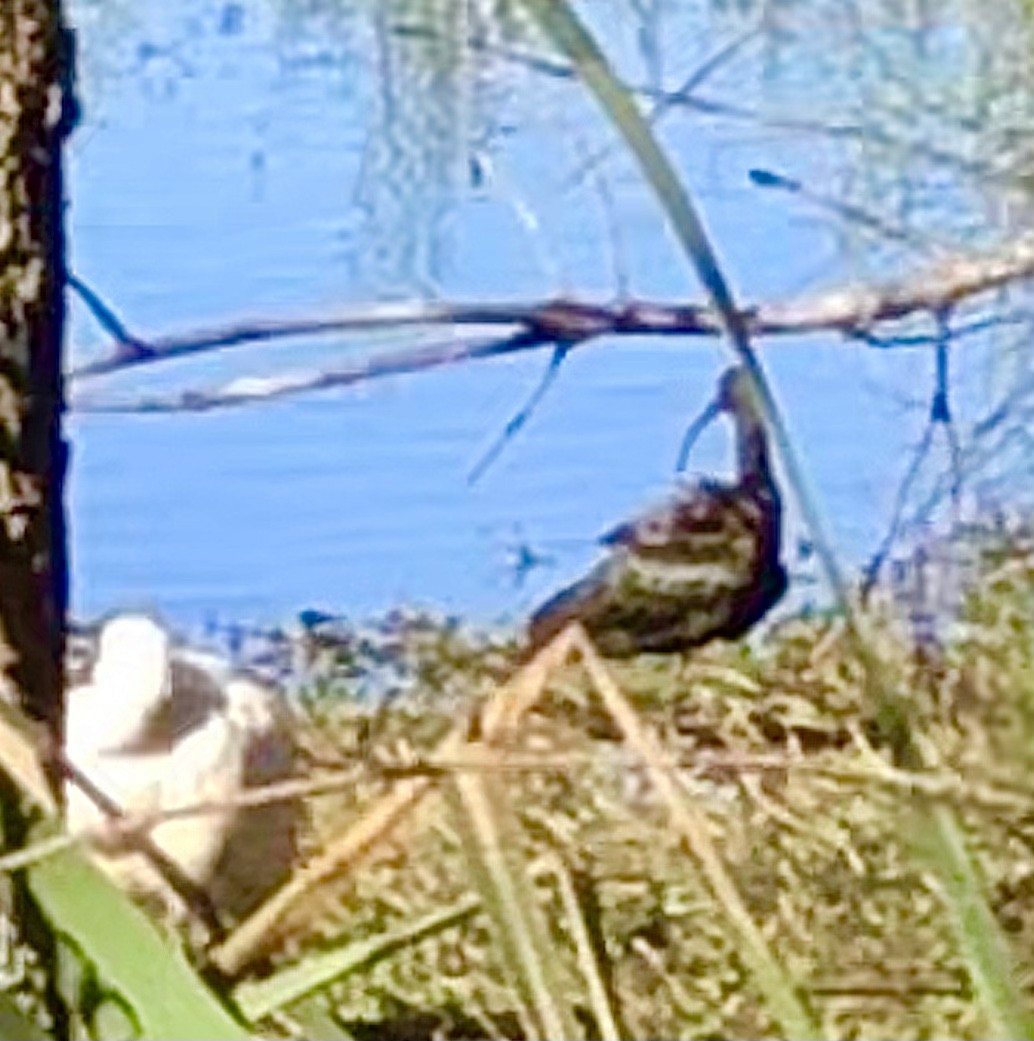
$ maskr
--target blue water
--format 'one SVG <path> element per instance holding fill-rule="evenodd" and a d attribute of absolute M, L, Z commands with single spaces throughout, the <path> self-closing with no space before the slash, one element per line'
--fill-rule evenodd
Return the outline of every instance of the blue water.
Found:
<path fill-rule="evenodd" d="M 362 616 L 406 601 L 490 621 L 514 620 L 593 557 L 593 537 L 664 489 L 687 418 L 703 403 L 728 356 L 719 342 L 633 340 L 595 344 L 574 353 L 538 413 L 478 486 L 467 486 L 466 472 L 542 373 L 548 355 L 537 353 L 214 414 L 165 416 L 71 416 L 74 462 L 70 488 L 74 613 L 87 616 L 118 607 L 149 605 L 184 627 L 215 617 L 271 622 L 310 605 Z M 374 83 L 362 69 L 283 42 L 283 28 L 262 4 L 240 6 L 241 22 L 225 21 L 230 5 L 138 3 L 135 23 L 114 26 L 95 20 L 97 6 L 81 1 L 85 122 L 71 143 L 71 265 L 143 336 L 265 316 L 318 315 L 385 293 L 412 293 L 414 271 L 400 271 L 397 284 L 352 262 L 363 224 L 356 200 Z M 581 160 L 564 120 L 597 144 L 605 137 L 575 88 L 549 83 L 550 118 L 528 119 L 495 143 L 493 186 L 459 194 L 445 212 L 437 275 L 443 297 L 534 300 L 563 290 L 599 299 L 613 297 L 615 285 L 597 191 L 572 180 Z M 872 550 L 884 528 L 906 449 L 921 432 L 930 359 L 919 352 L 875 352 L 830 338 L 774 342 L 765 357 L 838 546 L 855 562 Z M 700 204 L 739 294 L 749 300 L 811 292 L 839 278 L 833 238 L 791 202 L 752 190 L 745 175 L 756 164 L 813 175 L 821 158 L 799 144 L 675 117 L 662 130 Z M 256 347 L 125 375 L 81 388 L 92 395 L 214 383 L 234 373 L 279 371 L 415 342 L 413 332 Z M 637 296 L 700 299 L 696 282 L 634 170 L 619 156 L 606 163 L 624 236 L 620 249 Z M 81 305 L 74 305 L 70 338 L 72 361 L 95 356 L 106 344 Z M 538 217 L 540 246 L 561 273 L 559 283 L 514 214 L 511 186 Z M 516 583 L 507 552 L 525 540 L 550 562 Z M 716 430 L 702 443 L 693 464 L 704 471 L 727 465 L 727 440 Z"/>

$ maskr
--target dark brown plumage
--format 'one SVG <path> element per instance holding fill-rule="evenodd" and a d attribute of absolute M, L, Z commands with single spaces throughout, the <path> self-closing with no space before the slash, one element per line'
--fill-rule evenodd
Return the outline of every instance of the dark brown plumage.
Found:
<path fill-rule="evenodd" d="M 774 606 L 787 588 L 787 576 L 779 558 L 781 534 L 781 499 L 771 471 L 764 426 L 749 376 L 738 366 L 724 373 L 715 399 L 693 429 L 695 433 L 722 411 L 732 416 L 736 429 L 738 476 L 733 484 L 708 479 L 695 484 L 681 484 L 668 499 L 605 535 L 601 540 L 610 552 L 585 578 L 557 594 L 535 612 L 528 627 L 531 650 L 540 649 L 572 621 L 580 621 L 603 654 L 621 658 L 645 652 L 679 652 L 719 638 L 734 639 L 744 634 Z"/>

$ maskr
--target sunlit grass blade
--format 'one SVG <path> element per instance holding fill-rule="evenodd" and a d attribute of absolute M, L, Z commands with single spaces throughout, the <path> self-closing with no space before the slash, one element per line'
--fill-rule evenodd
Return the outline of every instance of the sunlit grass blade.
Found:
<path fill-rule="evenodd" d="M 457 773 L 446 790 L 475 884 L 492 922 L 500 954 L 524 1012 L 531 1034 L 538 1038 L 573 1038 L 582 1036 L 566 999 L 571 983 L 554 952 L 521 848 L 520 829 L 502 781 L 491 774 L 467 774 Z"/>
<path fill-rule="evenodd" d="M 346 943 L 312 955 L 266 978 L 242 983 L 234 991 L 235 1002 L 248 1021 L 256 1021 L 276 1010 L 287 1008 L 314 991 L 349 974 L 367 970 L 379 961 L 406 947 L 465 920 L 479 908 L 480 901 L 472 895 L 452 906 L 434 912 L 393 932 L 360 941 Z"/>
<path fill-rule="evenodd" d="M 297 1030 L 295 1036 L 307 1038 L 320 1039 L 320 1041 L 354 1041 L 354 1035 L 343 1026 L 321 1005 L 318 997 L 314 996 L 303 1000 L 293 1007 L 288 1018 Z"/>
<path fill-rule="evenodd" d="M 621 1041 L 621 1035 L 604 976 L 571 872 L 565 862 L 557 857 L 552 868 L 557 878 L 561 901 L 575 945 L 579 968 L 586 983 L 591 1010 L 602 1041 Z"/>
<path fill-rule="evenodd" d="M 587 637 L 580 633 L 578 643 L 587 671 L 604 704 L 628 745 L 643 763 L 652 786 L 666 806 L 671 821 L 698 868 L 703 882 L 715 900 L 738 942 L 738 949 L 774 1017 L 788 1038 L 821 1038 L 823 1033 L 802 1000 L 793 980 L 780 964 L 751 915 L 710 836 L 707 822 L 702 812 L 682 786 L 657 737 L 643 721 L 621 692 Z"/>
<path fill-rule="evenodd" d="M 1013 959 L 985 895 L 986 889 L 981 873 L 966 848 L 965 835 L 956 815 L 948 805 L 921 798 L 924 811 L 917 823 L 917 837 L 913 844 L 934 868 L 945 906 L 987 1021 L 990 1036 L 1003 1039 L 1034 1038 L 1034 1021 L 1024 1001 Z"/>

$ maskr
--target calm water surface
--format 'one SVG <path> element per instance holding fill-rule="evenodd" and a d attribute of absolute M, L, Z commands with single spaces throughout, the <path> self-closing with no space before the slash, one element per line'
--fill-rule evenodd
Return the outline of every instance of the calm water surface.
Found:
<path fill-rule="evenodd" d="M 542 353 L 214 414 L 166 416 L 72 416 L 73 606 L 79 616 L 146 603 L 188 628 L 214 617 L 271 621 L 312 605 L 362 616 L 404 601 L 460 612 L 486 622 L 514 620 L 593 557 L 593 536 L 664 489 L 688 415 L 702 404 L 727 357 L 718 343 L 643 340 L 595 345 L 574 354 L 534 419 L 479 485 L 468 487 L 466 472 L 543 371 Z M 352 263 L 362 224 L 357 198 L 375 84 L 347 63 L 324 60 L 313 42 L 284 49 L 279 23 L 259 5 L 141 3 L 132 25 L 97 24 L 94 7 L 81 3 L 83 45 L 96 57 L 84 82 L 85 123 L 74 137 L 70 175 L 72 264 L 142 336 L 262 316 L 317 315 L 384 292 L 389 286 Z M 608 299 L 615 291 L 598 191 L 576 180 L 578 133 L 598 143 L 599 127 L 570 90 L 567 110 L 554 102 L 548 119 L 530 120 L 496 142 L 493 181 L 456 198 L 437 270 L 441 294 L 449 298 L 534 299 L 564 290 Z M 929 359 L 917 353 L 885 354 L 814 338 L 776 343 L 766 357 L 839 546 L 855 561 L 869 553 L 883 530 L 905 450 L 920 433 L 924 412 L 903 402 L 927 384 Z M 724 131 L 679 116 L 666 123 L 664 134 L 706 212 L 708 224 L 744 299 L 804 293 L 837 281 L 832 239 L 788 201 L 751 190 L 745 173 L 756 164 L 814 175 L 818 159 L 800 145 Z M 619 158 L 606 162 L 625 239 L 621 246 L 635 294 L 699 299 L 696 283 L 634 172 Z M 414 342 L 410 333 L 251 348 L 114 379 L 91 394 L 210 383 L 234 373 L 279 371 Z M 73 360 L 103 350 L 105 340 L 78 304 L 70 327 Z M 518 585 L 508 564 L 508 549 L 525 540 L 549 559 Z M 717 431 L 702 443 L 694 464 L 702 470 L 726 466 L 728 442 Z M 558 283 L 515 215 L 514 198 L 533 210 L 541 227 L 537 244 L 562 273 Z M 412 291 L 411 271 L 394 288 Z"/>

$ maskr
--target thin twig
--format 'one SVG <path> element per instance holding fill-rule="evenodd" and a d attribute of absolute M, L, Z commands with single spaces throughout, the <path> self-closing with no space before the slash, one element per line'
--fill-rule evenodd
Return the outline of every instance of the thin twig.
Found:
<path fill-rule="evenodd" d="M 75 783 L 90 786 L 89 796 L 103 801 L 102 809 L 111 815 L 110 819 L 43 840 L 0 857 L 0 874 L 21 870 L 77 844 L 105 846 L 115 841 L 135 843 L 137 836 L 145 836 L 163 823 L 224 812 L 229 809 L 248 809 L 284 802 L 333 794 L 356 784 L 358 770 L 330 770 L 318 777 L 286 780 L 253 787 L 218 800 L 204 800 L 153 810 L 131 812 L 122 809 L 77 772 Z M 432 756 L 401 763 L 382 763 L 366 760 L 362 765 L 363 771 L 391 780 L 419 777 L 429 778 L 468 772 L 536 772 L 568 772 L 584 766 L 592 758 L 570 754 L 556 755 L 506 753 L 493 755 L 492 759 L 467 753 L 450 756 Z"/>
<path fill-rule="evenodd" d="M 913 454 L 908 467 L 897 489 L 889 525 L 883 539 L 864 570 L 860 591 L 863 600 L 870 595 L 889 556 L 897 544 L 900 535 L 905 508 L 909 500 L 913 486 L 932 443 L 935 425 L 928 421 L 924 427 L 922 436 Z"/>
<path fill-rule="evenodd" d="M 524 427 L 553 384 L 568 353 L 571 345 L 561 344 L 555 347 L 548 366 L 528 398 L 511 418 L 471 469 L 468 475 L 468 485 L 474 485 L 487 472 L 506 446 Z"/>
<path fill-rule="evenodd" d="M 1007 169 L 928 142 L 904 139 L 877 123 L 833 122 L 803 117 L 785 116 L 699 93 L 699 83 L 689 82 L 683 88 L 665 89 L 650 84 L 619 82 L 634 97 L 673 108 L 683 107 L 698 113 L 748 123 L 769 131 L 778 131 L 881 145 L 891 149 L 897 154 L 908 155 L 950 168 L 960 173 L 986 181 L 1013 182 L 1016 176 Z M 575 81 L 580 74 L 573 64 L 529 49 L 472 39 L 470 46 L 539 74 L 562 80 Z"/>
<path fill-rule="evenodd" d="M 66 277 L 67 285 L 77 293 L 101 327 L 110 335 L 115 342 L 128 348 L 137 343 L 126 326 L 111 307 L 104 301 L 100 295 L 75 274 L 69 272 Z"/>
<path fill-rule="evenodd" d="M 596 167 L 590 171 L 591 181 L 600 206 L 603 227 L 606 231 L 607 255 L 612 276 L 615 295 L 620 301 L 631 298 L 631 281 L 625 258 L 625 226 L 619 218 L 616 200 L 609 180 L 602 168 Z M 569 133 L 575 148 L 580 156 L 588 156 L 588 147 L 581 127 L 574 126 L 569 128 Z"/>
<path fill-rule="evenodd" d="M 951 495 L 956 521 L 958 521 L 963 477 L 961 461 L 961 448 L 954 425 L 950 399 L 949 351 L 952 334 L 949 312 L 945 309 L 938 313 L 937 325 L 935 382 L 927 422 L 920 441 L 897 491 L 888 529 L 880 545 L 865 569 L 861 589 L 863 600 L 870 594 L 888 557 L 896 545 L 901 533 L 905 508 L 910 498 L 912 488 L 938 429 L 944 429 L 950 454 Z"/>
<path fill-rule="evenodd" d="M 657 127 L 666 115 L 683 105 L 685 99 L 695 94 L 704 83 L 728 63 L 749 43 L 762 33 L 763 19 L 758 19 L 758 24 L 750 27 L 722 44 L 714 51 L 695 69 L 688 74 L 680 85 L 670 92 L 663 92 L 651 98 L 651 107 L 644 117 L 652 127 Z M 572 177 L 576 184 L 581 183 L 586 175 L 596 171 L 616 149 L 616 144 L 611 144 L 601 148 L 586 158 Z M 659 87 L 655 84 L 652 89 L 659 92 Z"/>
<path fill-rule="evenodd" d="M 927 253 L 945 253 L 949 251 L 949 243 L 937 243 L 930 237 L 886 220 L 882 216 L 859 205 L 813 189 L 799 180 L 782 175 L 766 169 L 755 168 L 749 171 L 748 177 L 755 186 L 768 189 L 778 189 L 803 199 L 819 209 L 832 214 L 849 223 L 865 229 L 881 238 L 900 243 Z"/>
<path fill-rule="evenodd" d="M 142 831 L 129 827 L 128 815 L 118 803 L 109 796 L 62 754 L 55 756 L 64 775 L 107 816 L 109 829 L 114 821 L 116 832 L 123 830 L 120 838 L 133 850 L 142 854 L 183 903 L 189 912 L 208 929 L 211 935 L 218 938 L 224 934 L 224 928 L 215 907 L 207 893 L 171 858 L 153 841 L 146 828 Z"/>
<path fill-rule="evenodd" d="M 982 318 L 955 324 L 952 331 L 952 341 L 956 343 L 967 337 L 1012 325 L 1030 326 L 1032 315 L 1025 309 L 1020 309 L 1010 314 L 995 314 Z M 889 336 L 878 335 L 870 331 L 859 330 L 855 337 L 865 345 L 884 350 L 911 348 L 936 347 L 941 338 L 939 332 L 929 333 L 904 334 Z"/>
<path fill-rule="evenodd" d="M 950 391 L 949 354 L 952 337 L 950 309 L 944 308 L 937 313 L 938 341 L 936 347 L 936 389 L 931 411 L 931 420 L 941 426 L 945 431 L 949 452 L 951 480 L 951 496 L 956 522 L 960 521 L 962 483 L 961 462 L 961 448 L 953 419 Z"/>

